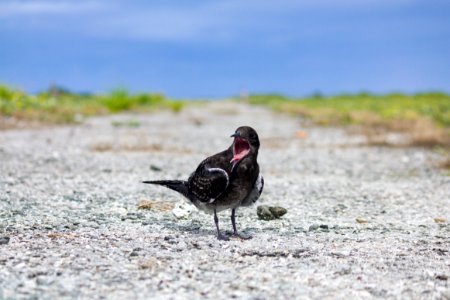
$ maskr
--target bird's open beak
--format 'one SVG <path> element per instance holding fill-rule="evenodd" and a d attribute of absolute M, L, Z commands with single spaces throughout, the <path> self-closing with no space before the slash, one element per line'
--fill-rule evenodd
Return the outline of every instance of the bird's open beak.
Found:
<path fill-rule="evenodd" d="M 235 138 L 232 145 L 233 155 L 233 159 L 229 162 L 233 164 L 233 166 L 232 170 L 236 164 L 250 153 L 250 146 L 249 142 L 245 139 L 241 138 L 241 136 L 239 132 L 237 132 L 231 136 Z"/>

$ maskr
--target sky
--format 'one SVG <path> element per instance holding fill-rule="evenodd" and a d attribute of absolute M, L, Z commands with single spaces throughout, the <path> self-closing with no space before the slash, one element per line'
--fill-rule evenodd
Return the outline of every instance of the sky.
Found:
<path fill-rule="evenodd" d="M 133 92 L 159 92 L 175 98 L 222 98 L 247 93 L 279 93 L 291 96 L 303 96 L 315 93 L 329 94 L 367 92 L 381 93 L 402 92 L 450 91 L 450 1 L 446 0 L 250 0 L 197 1 L 91 0 L 68 1 L 64 0 L 0 0 L 0 82 L 31 92 L 37 92 L 55 84 L 76 92 L 107 92 L 117 88 L 126 88 Z"/>

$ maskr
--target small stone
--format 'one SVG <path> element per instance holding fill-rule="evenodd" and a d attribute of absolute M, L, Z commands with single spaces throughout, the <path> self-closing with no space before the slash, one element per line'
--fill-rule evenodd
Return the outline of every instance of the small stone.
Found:
<path fill-rule="evenodd" d="M 0 245 L 5 245 L 9 243 L 10 239 L 10 237 L 2 236 L 4 237 L 0 237 Z"/>
<path fill-rule="evenodd" d="M 308 230 L 309 232 L 313 231 L 317 231 L 315 230 L 319 229 L 319 225 L 315 224 L 314 224 L 310 226 Z"/>
<path fill-rule="evenodd" d="M 196 249 L 200 249 L 198 250 L 202 249 L 201 245 L 198 243 L 194 241 L 190 243 L 192 244 L 192 246 Z"/>
<path fill-rule="evenodd" d="M 448 276 L 444 274 L 439 274 L 434 277 L 439 280 L 446 281 L 448 280 Z"/>
<path fill-rule="evenodd" d="M 369 222 L 366 220 L 366 219 L 358 217 L 359 218 L 356 218 L 357 223 L 364 224 Z"/>
<path fill-rule="evenodd" d="M 172 210 L 172 214 L 178 219 L 187 219 L 193 212 L 195 207 L 192 205 L 184 201 L 180 201 L 180 202 L 176 204 L 174 208 Z"/>
<path fill-rule="evenodd" d="M 338 204 L 334 207 L 334 211 L 337 212 L 343 212 L 346 208 L 347 210 L 347 206 L 343 204 L 340 203 Z"/>
<path fill-rule="evenodd" d="M 269 207 L 269 209 L 272 214 L 275 218 L 279 218 L 287 213 L 287 210 L 285 208 L 277 206 L 273 207 Z"/>
<path fill-rule="evenodd" d="M 434 218 L 434 222 L 437 223 L 445 223 L 446 221 L 446 219 L 442 218 Z"/>
<path fill-rule="evenodd" d="M 135 257 L 139 255 L 137 251 L 132 251 L 129 256 L 131 257 Z"/>
<path fill-rule="evenodd" d="M 261 219 L 267 221 L 275 219 L 275 218 L 270 210 L 269 206 L 265 205 L 261 205 L 257 207 L 257 214 L 260 220 Z"/>
<path fill-rule="evenodd" d="M 159 172 L 162 171 L 162 168 L 161 168 L 157 166 L 152 164 L 151 166 L 150 164 L 150 169 L 153 171 Z"/>

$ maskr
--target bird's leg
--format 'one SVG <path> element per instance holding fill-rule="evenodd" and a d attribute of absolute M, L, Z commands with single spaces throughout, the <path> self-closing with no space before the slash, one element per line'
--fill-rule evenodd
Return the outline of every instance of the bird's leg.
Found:
<path fill-rule="evenodd" d="M 237 231 L 235 217 L 235 213 L 236 209 L 234 207 L 232 210 L 231 216 L 231 220 L 233 228 L 233 236 L 245 240 L 253 238 L 250 236 L 245 236 L 238 233 Z"/>
<path fill-rule="evenodd" d="M 230 239 L 224 235 L 220 232 L 219 225 L 219 221 L 217 216 L 216 209 L 214 209 L 214 221 L 216 226 L 217 232 L 217 238 L 220 240 L 222 240 L 226 241 Z"/>

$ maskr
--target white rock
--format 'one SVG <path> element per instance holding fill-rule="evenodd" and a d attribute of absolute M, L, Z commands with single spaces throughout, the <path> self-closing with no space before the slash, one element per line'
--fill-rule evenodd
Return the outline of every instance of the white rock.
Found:
<path fill-rule="evenodd" d="M 185 201 L 179 201 L 172 210 L 173 215 L 178 219 L 185 219 L 191 216 L 191 215 L 194 211 L 196 208 L 192 205 L 188 203 Z"/>

